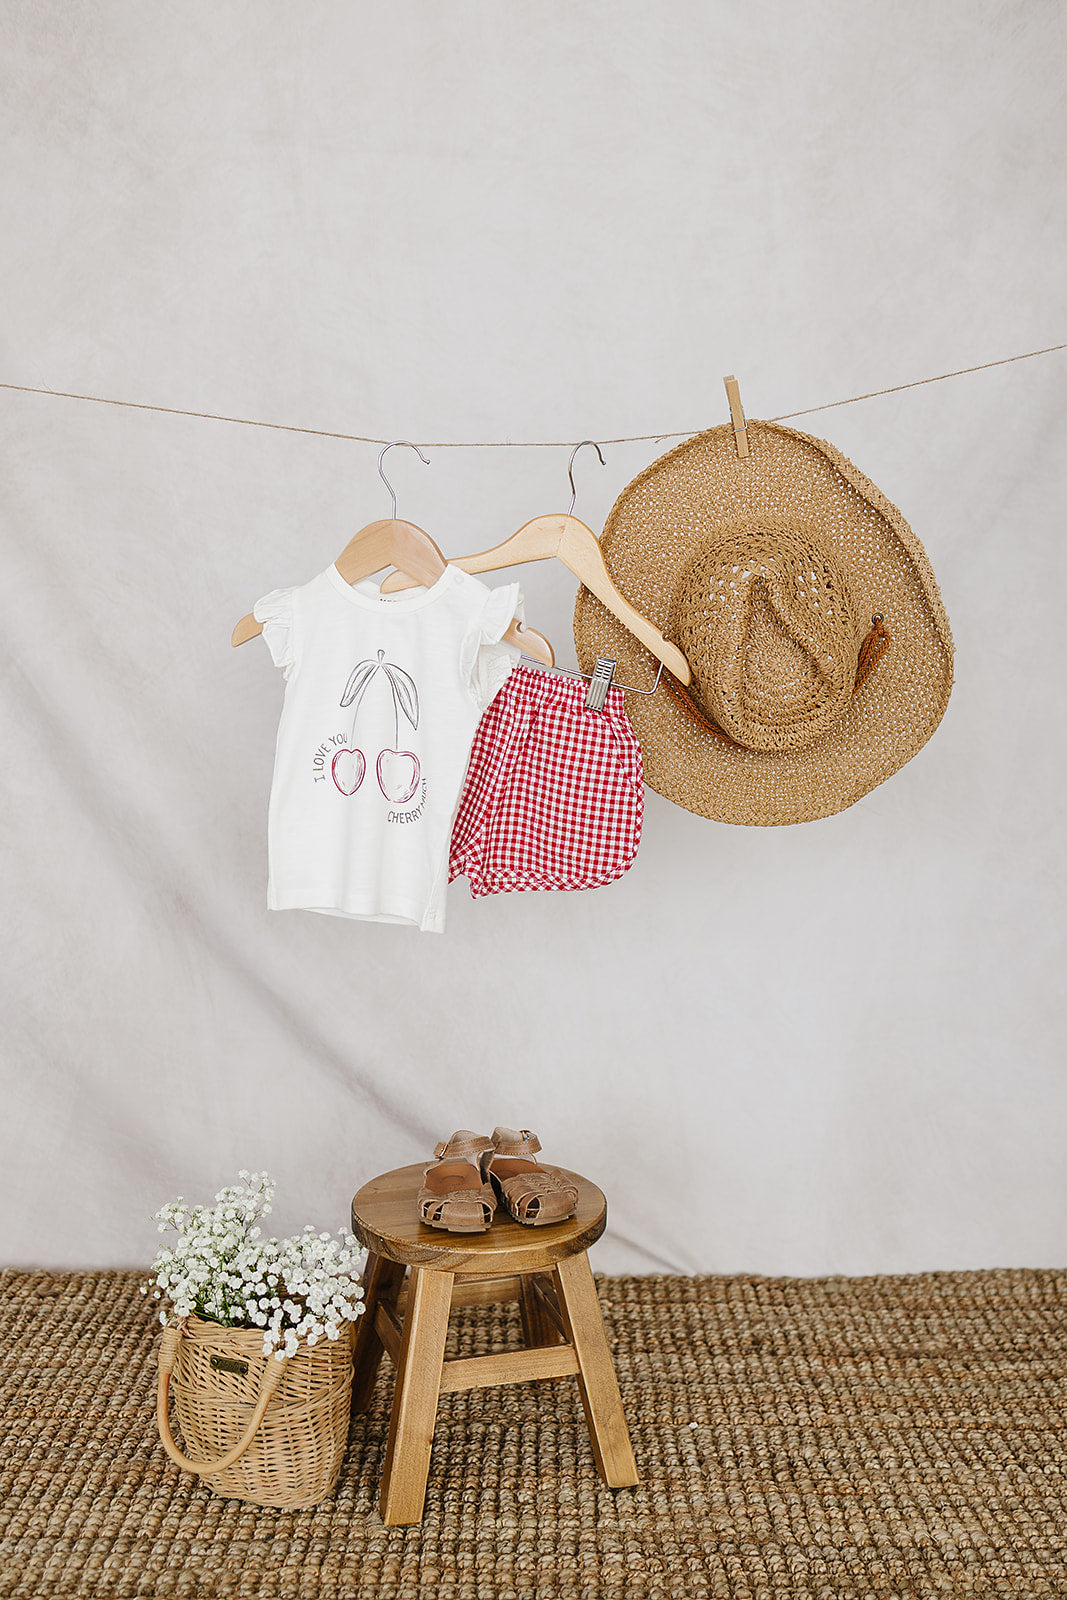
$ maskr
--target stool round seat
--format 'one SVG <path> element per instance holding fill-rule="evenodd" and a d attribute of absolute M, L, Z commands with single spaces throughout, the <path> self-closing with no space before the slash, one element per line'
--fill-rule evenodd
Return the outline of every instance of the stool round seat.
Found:
<path fill-rule="evenodd" d="M 426 1166 L 417 1164 L 387 1172 L 364 1185 L 352 1199 L 351 1230 L 368 1251 L 408 1267 L 445 1270 L 460 1278 L 519 1274 L 551 1267 L 558 1259 L 584 1252 L 602 1236 L 606 1226 L 607 1202 L 599 1188 L 581 1175 L 556 1168 L 578 1188 L 579 1198 L 575 1216 L 560 1223 L 534 1227 L 516 1222 L 499 1206 L 489 1229 L 481 1234 L 452 1233 L 425 1225 L 418 1214 L 417 1196 Z"/>
<path fill-rule="evenodd" d="M 382 1174 L 361 1187 L 351 1203 L 352 1230 L 369 1253 L 363 1277 L 364 1313 L 357 1321 L 352 1397 L 356 1413 L 369 1407 L 382 1355 L 388 1354 L 395 1368 L 392 1410 L 378 1503 L 385 1526 L 412 1524 L 422 1516 L 439 1395 L 546 1379 L 576 1378 L 598 1472 L 612 1489 L 636 1484 L 637 1471 L 586 1249 L 605 1232 L 607 1206 L 601 1190 L 579 1174 L 566 1172 L 580 1194 L 575 1216 L 562 1222 L 537 1227 L 517 1223 L 500 1207 L 486 1233 L 457 1235 L 423 1224 L 416 1203 L 426 1167 L 418 1163 Z M 452 1308 L 518 1301 L 525 1346 L 478 1356 L 445 1356 L 448 1321 Z"/>

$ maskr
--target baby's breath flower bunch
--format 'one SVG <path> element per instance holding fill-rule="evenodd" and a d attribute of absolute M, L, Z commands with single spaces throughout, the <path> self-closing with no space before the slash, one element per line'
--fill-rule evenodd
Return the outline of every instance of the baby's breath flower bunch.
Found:
<path fill-rule="evenodd" d="M 337 1239 L 308 1225 L 301 1234 L 285 1239 L 261 1238 L 257 1220 L 269 1214 L 276 1184 L 267 1173 L 239 1172 L 243 1183 L 220 1190 L 212 1207 L 188 1207 L 182 1198 L 163 1206 L 154 1217 L 161 1233 L 173 1228 L 180 1236 L 174 1248 L 161 1248 L 153 1263 L 154 1281 L 141 1289 L 171 1303 L 159 1313 L 161 1324 L 193 1314 L 228 1327 L 263 1330 L 263 1351 L 279 1360 L 295 1354 L 301 1340 L 312 1346 L 322 1338 L 337 1339 L 343 1322 L 354 1321 L 364 1310 L 359 1279 L 366 1257 L 354 1236 L 345 1231 Z"/>

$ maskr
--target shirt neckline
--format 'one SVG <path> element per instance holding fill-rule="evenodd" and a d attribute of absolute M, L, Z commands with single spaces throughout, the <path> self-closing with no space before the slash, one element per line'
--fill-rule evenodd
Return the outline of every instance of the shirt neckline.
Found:
<path fill-rule="evenodd" d="M 444 572 L 429 588 L 418 588 L 406 595 L 402 592 L 396 596 L 369 595 L 360 593 L 355 586 L 347 583 L 333 563 L 327 568 L 325 575 L 335 589 L 350 603 L 363 610 L 379 613 L 408 613 L 433 603 L 450 588 L 461 570 L 449 563 Z"/>

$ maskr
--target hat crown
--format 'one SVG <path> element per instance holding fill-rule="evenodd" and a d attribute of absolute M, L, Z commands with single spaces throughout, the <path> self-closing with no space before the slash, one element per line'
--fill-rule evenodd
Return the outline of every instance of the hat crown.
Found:
<path fill-rule="evenodd" d="M 762 752 L 797 750 L 810 745 L 834 727 L 847 710 L 855 687 L 859 651 L 865 632 L 843 567 L 814 530 L 764 517 L 750 519 L 722 530 L 691 562 L 680 586 L 674 633 L 690 664 L 695 694 L 706 712 L 739 746 Z"/>

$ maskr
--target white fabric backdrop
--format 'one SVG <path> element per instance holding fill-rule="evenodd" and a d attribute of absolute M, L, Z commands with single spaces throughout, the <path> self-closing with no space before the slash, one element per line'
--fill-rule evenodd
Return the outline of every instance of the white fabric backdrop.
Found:
<path fill-rule="evenodd" d="M 177 1193 L 204 1200 L 245 1165 L 279 1178 L 278 1226 L 339 1225 L 355 1185 L 463 1126 L 532 1125 L 550 1157 L 589 1173 L 609 1192 L 611 1231 L 593 1255 L 601 1270 L 823 1273 L 1062 1263 L 1067 1250 L 1063 1195 L 1063 449 L 1067 351 L 797 419 L 832 440 L 898 504 L 928 549 L 955 630 L 958 681 L 941 731 L 904 771 L 840 817 L 779 831 L 724 828 L 648 795 L 644 843 L 631 874 L 599 893 L 470 898 L 454 885 L 445 936 L 264 909 L 266 809 L 282 683 L 260 641 L 231 652 L 229 629 L 263 591 L 314 576 L 362 523 L 388 510 L 370 445 L 0 390 L 5 866 L 1 1259 L 57 1266 L 139 1264 L 155 1247 L 149 1213 Z M 1067 339 L 1063 265 L 1064 12 L 1044 3 L 788 0 L 370 6 L 308 1 L 16 4 L 2 13 L 1 287 L 6 336 L 0 381 L 315 428 L 423 441 L 608 438 L 698 428 L 726 419 L 721 374 L 736 371 L 750 416 L 775 416 Z M 431 466 L 391 455 L 401 508 L 455 555 L 500 540 L 531 515 L 566 507 L 568 450 L 429 449 Z M 668 440 L 582 452 L 577 512 L 598 529 L 615 494 Z M 549 563 L 523 570 L 530 618 L 572 665 L 570 574 Z"/>

